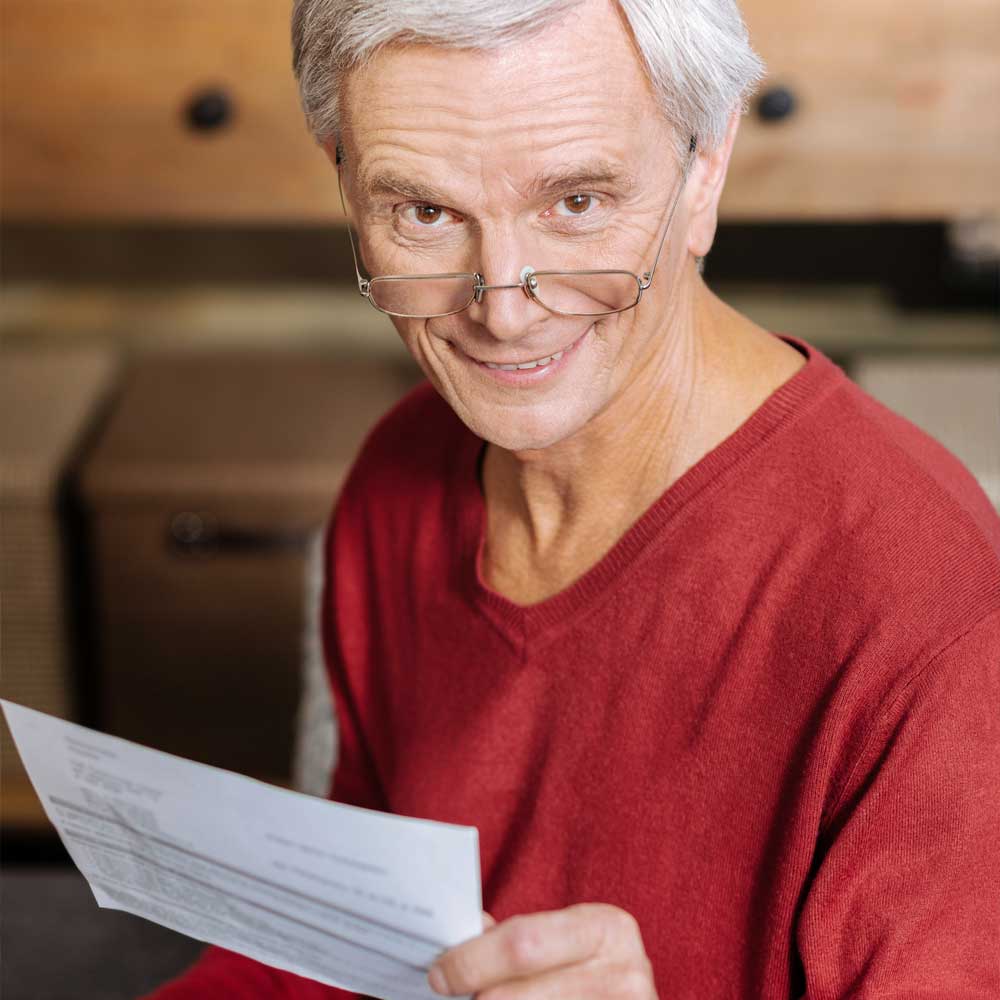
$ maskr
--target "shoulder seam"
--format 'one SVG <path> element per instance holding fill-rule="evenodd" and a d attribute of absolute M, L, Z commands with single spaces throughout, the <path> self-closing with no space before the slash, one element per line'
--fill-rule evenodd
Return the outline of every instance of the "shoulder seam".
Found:
<path fill-rule="evenodd" d="M 955 645 L 994 616 L 1000 616 L 1000 605 L 996 605 L 977 618 L 968 626 L 946 641 L 927 658 L 922 665 L 918 667 L 886 705 L 878 711 L 876 718 L 871 722 L 854 761 L 837 790 L 834 802 L 822 815 L 818 832 L 821 836 L 828 827 L 832 818 L 842 806 L 844 798 L 871 746 L 881 731 L 886 718 L 919 680 L 930 670 L 935 663 Z"/>
<path fill-rule="evenodd" d="M 913 455 L 903 447 L 880 425 L 870 419 L 868 422 L 872 430 L 877 433 L 884 445 L 892 449 L 907 466 L 921 477 L 941 500 L 947 504 L 991 554 L 993 564 L 1000 575 L 1000 554 L 994 548 L 989 538 L 975 519 L 969 508 L 961 504 L 958 498 Z M 907 418 L 886 406 L 856 383 L 847 378 L 850 383 L 869 400 L 874 402 L 896 417 L 905 421 L 944 450 L 960 464 L 977 488 L 982 491 L 982 487 L 978 480 L 959 458 L 932 435 L 915 424 Z"/>

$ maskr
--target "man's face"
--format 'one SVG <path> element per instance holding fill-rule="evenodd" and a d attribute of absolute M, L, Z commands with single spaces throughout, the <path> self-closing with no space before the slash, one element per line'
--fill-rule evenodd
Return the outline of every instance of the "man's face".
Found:
<path fill-rule="evenodd" d="M 422 46 L 389 47 L 347 80 L 344 93 L 344 187 L 358 231 L 362 260 L 369 275 L 480 272 L 488 284 L 514 284 L 527 264 L 536 270 L 623 269 L 640 275 L 650 267 L 679 178 L 667 127 L 659 113 L 632 42 L 612 3 L 591 0 L 532 38 L 491 53 Z M 514 451 L 543 448 L 572 437 L 618 399 L 638 396 L 662 378 L 669 353 L 669 303 L 683 260 L 683 194 L 653 284 L 637 308 L 603 318 L 553 315 L 518 288 L 491 290 L 462 313 L 431 319 L 392 318 L 396 328 L 423 371 L 468 427 L 482 438 Z M 547 358 L 549 363 L 511 372 L 487 366 L 521 364 Z"/>

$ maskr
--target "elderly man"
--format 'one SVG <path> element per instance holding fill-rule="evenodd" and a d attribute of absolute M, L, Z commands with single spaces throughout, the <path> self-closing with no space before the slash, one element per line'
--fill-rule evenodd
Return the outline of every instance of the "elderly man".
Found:
<path fill-rule="evenodd" d="M 813 345 L 762 329 L 715 297 L 702 279 L 739 118 L 762 73 L 733 0 L 518 0 L 501 4 L 464 0 L 297 0 L 294 16 L 295 62 L 309 124 L 337 166 L 356 244 L 359 290 L 392 321 L 428 379 L 372 430 L 340 498 L 328 534 L 325 642 L 341 732 L 332 796 L 342 802 L 479 827 L 487 930 L 441 956 L 429 976 L 435 990 L 496 1000 L 617 998 L 997 998 L 1000 986 L 1000 521 L 967 471 L 940 446 L 863 393 Z M 158 997 L 329 997 L 343 994 L 215 949 Z"/>

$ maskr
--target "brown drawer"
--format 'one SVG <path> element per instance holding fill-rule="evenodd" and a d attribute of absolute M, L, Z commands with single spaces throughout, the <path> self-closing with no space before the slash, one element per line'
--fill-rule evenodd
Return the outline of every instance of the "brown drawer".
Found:
<path fill-rule="evenodd" d="M 191 496 L 185 504 L 100 507 L 93 522 L 99 617 L 99 681 L 101 726 L 108 731 L 180 755 L 246 773 L 280 779 L 288 778 L 299 686 L 303 628 L 304 548 L 293 541 L 322 526 L 329 504 L 291 496 L 284 505 L 257 506 L 247 500 Z M 172 544 L 171 523 L 186 510 L 217 518 L 231 532 L 260 539 L 260 544 L 212 546 L 201 552 Z"/>
<path fill-rule="evenodd" d="M 3 0 L 2 198 L 7 219 L 298 220 L 311 223 L 339 217 L 339 201 L 332 165 L 307 132 L 291 67 L 290 3 L 268 0 L 220 0 L 214 4 L 186 0 Z M 188 111 L 201 93 L 222 90 L 230 101 L 231 117 L 215 128 L 192 128 Z M 208 121 L 214 108 L 201 106 Z"/>
<path fill-rule="evenodd" d="M 89 517 L 96 645 L 96 678 L 90 699 L 99 705 L 101 729 L 190 758 L 271 779 L 288 779 L 303 652 L 306 544 L 326 522 L 343 478 L 365 434 L 415 379 L 415 369 L 394 364 L 275 354 L 217 355 L 147 359 L 127 374 L 122 394 L 82 471 L 82 490 Z"/>
<path fill-rule="evenodd" d="M 828 219 L 943 218 L 1000 211 L 1000 5 L 994 0 L 965 0 L 950 4 L 885 0 L 847 0 L 834 4 L 789 2 L 785 0 L 744 0 L 742 5 L 754 47 L 767 64 L 769 73 L 758 96 L 780 86 L 792 93 L 796 109 L 786 117 L 765 122 L 759 115 L 760 100 L 741 125 L 720 210 L 727 219 L 790 218 Z"/>

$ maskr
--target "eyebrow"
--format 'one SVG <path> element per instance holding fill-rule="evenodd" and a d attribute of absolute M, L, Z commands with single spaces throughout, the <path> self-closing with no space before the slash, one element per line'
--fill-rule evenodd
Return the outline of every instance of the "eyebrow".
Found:
<path fill-rule="evenodd" d="M 556 170 L 539 170 L 523 189 L 528 197 L 539 197 L 569 190 L 584 189 L 595 186 L 609 187 L 621 194 L 627 194 L 634 186 L 634 179 L 622 166 L 604 159 L 569 164 Z M 432 185 L 417 181 L 391 169 L 382 169 L 370 174 L 363 174 L 358 178 L 363 195 L 369 199 L 390 195 L 436 204 L 448 204 L 451 199 L 442 191 Z"/>
<path fill-rule="evenodd" d="M 560 191 L 583 189 L 594 186 L 610 187 L 620 194 L 626 194 L 635 186 L 634 178 L 620 165 L 608 160 L 599 159 L 570 164 L 557 170 L 539 171 L 525 189 L 527 194 L 537 196 L 554 194 Z"/>
<path fill-rule="evenodd" d="M 359 178 L 359 185 L 364 196 L 369 199 L 385 195 L 395 195 L 416 200 L 436 203 L 446 201 L 445 195 L 432 186 L 420 182 L 392 170 L 380 170 L 372 174 L 362 174 Z"/>

